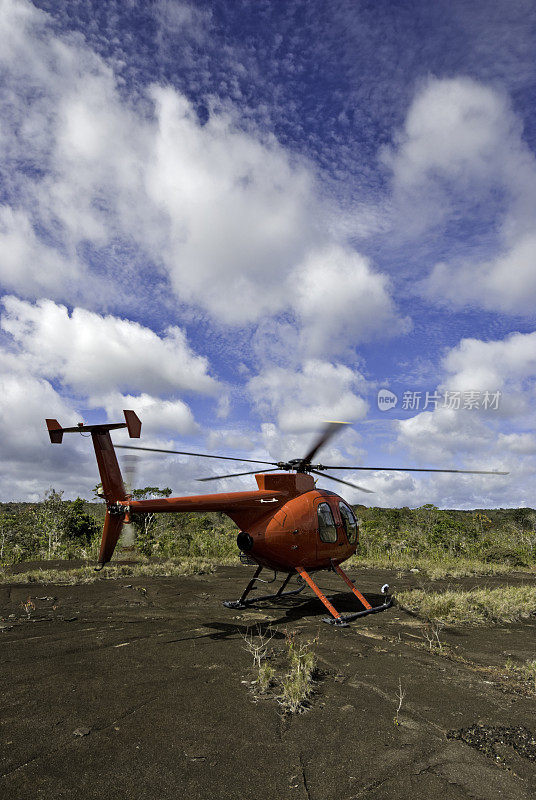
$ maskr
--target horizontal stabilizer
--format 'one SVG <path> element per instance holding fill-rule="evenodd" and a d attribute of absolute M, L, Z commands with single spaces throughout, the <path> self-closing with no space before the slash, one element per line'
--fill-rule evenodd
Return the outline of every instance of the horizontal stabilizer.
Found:
<path fill-rule="evenodd" d="M 76 426 L 66 428 L 62 428 L 57 420 L 53 419 L 47 419 L 46 422 L 49 433 L 50 439 L 52 443 L 62 443 L 63 433 L 70 432 L 77 432 L 102 433 L 113 430 L 127 428 L 131 438 L 140 438 L 141 428 L 141 422 L 133 410 L 124 410 L 125 423 L 86 425 L 80 423 Z"/>

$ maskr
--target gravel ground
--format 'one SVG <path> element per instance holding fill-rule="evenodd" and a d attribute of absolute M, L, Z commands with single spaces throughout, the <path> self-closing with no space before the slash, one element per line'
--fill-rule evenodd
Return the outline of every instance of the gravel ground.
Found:
<path fill-rule="evenodd" d="M 443 652 L 430 651 L 420 620 L 396 607 L 354 622 L 341 631 L 320 622 L 326 613 L 317 600 L 307 595 L 240 611 L 223 608 L 220 601 L 238 597 L 252 570 L 244 567 L 220 567 L 214 575 L 166 578 L 127 578 L 78 586 L 0 585 L 0 796 L 11 800 L 71 798 L 229 800 L 358 800 L 496 798 L 513 800 L 536 797 L 536 692 L 504 679 L 500 669 L 509 658 L 519 662 L 536 657 L 536 620 L 499 627 L 445 628 L 440 634 Z M 275 662 L 283 657 L 286 634 L 295 634 L 297 642 L 314 640 L 319 672 L 310 708 L 302 714 L 284 716 L 274 696 L 256 699 L 251 689 L 253 659 L 244 646 L 244 635 L 259 630 L 271 630 Z M 361 569 L 352 575 L 373 605 L 380 603 L 379 586 L 388 581 L 394 590 L 423 586 L 418 574 Z M 434 582 L 431 588 L 493 586 L 534 582 L 534 578 L 518 576 Z M 334 575 L 318 576 L 340 611 L 354 609 L 353 599 Z M 395 724 L 400 688 L 405 696 Z"/>

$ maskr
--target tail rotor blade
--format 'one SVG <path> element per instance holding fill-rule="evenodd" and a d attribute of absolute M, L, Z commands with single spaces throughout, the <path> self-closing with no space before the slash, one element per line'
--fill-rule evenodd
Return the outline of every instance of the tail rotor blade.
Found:
<path fill-rule="evenodd" d="M 131 497 L 133 491 L 136 487 L 139 460 L 139 456 L 132 454 L 127 454 L 122 458 L 123 466 L 124 482 L 126 494 Z"/>
<path fill-rule="evenodd" d="M 136 539 L 134 525 L 130 522 L 124 522 L 123 525 L 121 534 L 120 539 L 120 545 L 122 549 L 126 550 L 130 550 L 134 549 Z"/>

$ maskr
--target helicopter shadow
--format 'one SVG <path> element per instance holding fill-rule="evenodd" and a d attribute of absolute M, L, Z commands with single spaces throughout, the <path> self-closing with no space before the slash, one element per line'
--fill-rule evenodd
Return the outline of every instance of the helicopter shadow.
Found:
<path fill-rule="evenodd" d="M 257 611 L 264 616 L 257 621 L 251 618 L 247 623 L 214 621 L 202 623 L 202 627 L 209 629 L 209 632 L 195 635 L 182 637 L 165 641 L 169 643 L 204 639 L 221 640 L 256 635 L 269 635 L 276 639 L 284 639 L 287 633 L 285 628 L 289 623 L 307 619 L 312 621 L 329 616 L 327 610 L 318 598 L 314 597 L 301 598 L 297 597 L 285 597 L 277 600 L 253 602 L 247 606 L 247 611 Z M 351 613 L 362 610 L 362 606 L 352 593 L 332 591 L 327 590 L 326 595 L 340 613 Z M 385 595 L 374 593 L 366 593 L 365 598 L 373 607 L 382 605 L 385 601 Z M 266 619 L 266 613 L 281 611 L 280 617 L 275 616 L 271 619 Z M 276 629 L 283 626 L 283 632 Z"/>
<path fill-rule="evenodd" d="M 277 628 L 305 619 L 314 620 L 328 616 L 327 610 L 316 597 L 309 598 L 287 598 L 277 601 L 253 603 L 248 606 L 248 610 L 262 612 L 264 617 L 257 622 L 253 619 L 246 624 L 228 623 L 217 621 L 204 623 L 204 627 L 213 629 L 213 633 L 208 633 L 202 637 L 214 639 L 230 638 L 237 635 L 243 637 L 251 634 L 262 635 L 269 633 L 276 639 L 285 638 L 286 632 L 277 631 Z M 362 610 L 362 606 L 356 599 L 352 593 L 332 592 L 327 597 L 335 606 L 338 611 L 344 614 Z M 365 597 L 373 607 L 382 605 L 385 601 L 385 595 L 369 593 Z M 283 612 L 280 616 L 269 620 L 265 618 L 266 613 L 279 610 Z"/>

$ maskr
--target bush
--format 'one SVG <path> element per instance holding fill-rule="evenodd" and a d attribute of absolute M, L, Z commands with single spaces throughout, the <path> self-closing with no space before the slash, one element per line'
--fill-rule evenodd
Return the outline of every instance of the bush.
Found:
<path fill-rule="evenodd" d="M 91 541 L 99 531 L 99 526 L 93 515 L 86 511 L 86 502 L 82 499 L 78 497 L 75 501 L 68 505 L 65 511 L 63 521 L 63 534 L 67 542 L 83 547 L 87 547 Z"/>
<path fill-rule="evenodd" d="M 502 509 L 479 511 L 442 510 L 429 504 L 413 510 L 408 508 L 390 509 L 358 507 L 355 511 L 360 518 L 360 541 L 358 555 L 369 561 L 394 566 L 420 559 L 438 562 L 459 559 L 472 560 L 510 566 L 530 566 L 536 564 L 536 513 L 530 509 Z"/>

